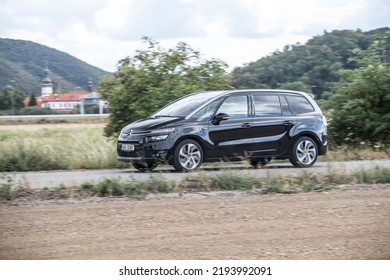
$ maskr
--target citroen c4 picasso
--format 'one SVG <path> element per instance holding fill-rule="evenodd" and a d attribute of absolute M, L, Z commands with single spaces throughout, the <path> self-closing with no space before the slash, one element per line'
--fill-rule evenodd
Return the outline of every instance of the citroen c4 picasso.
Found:
<path fill-rule="evenodd" d="M 289 159 L 292 164 L 297 167 L 311 167 L 316 161 L 318 156 L 326 154 L 328 146 L 326 120 L 319 107 L 311 96 L 302 92 L 279 90 L 265 90 L 234 90 L 199 92 L 185 96 L 167 105 L 147 118 L 132 123 L 123 128 L 117 141 L 117 156 L 118 160 L 131 163 L 137 169 L 141 171 L 148 171 L 154 169 L 159 163 L 167 163 L 171 165 L 178 171 L 187 171 L 199 168 L 203 162 L 209 162 L 225 160 L 231 161 L 247 159 L 254 166 L 267 164 L 271 159 Z"/>

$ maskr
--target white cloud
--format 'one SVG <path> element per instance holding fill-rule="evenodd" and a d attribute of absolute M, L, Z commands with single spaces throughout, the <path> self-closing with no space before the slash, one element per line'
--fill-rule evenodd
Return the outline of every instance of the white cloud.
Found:
<path fill-rule="evenodd" d="M 91 64 L 113 72 L 117 62 L 124 57 L 133 55 L 135 50 L 143 47 L 140 38 L 145 35 L 153 38 L 165 46 L 171 47 L 180 41 L 186 42 L 206 56 L 219 58 L 227 62 L 231 68 L 256 60 L 288 44 L 303 43 L 312 37 L 335 29 L 361 29 L 366 31 L 377 28 L 390 26 L 390 0 L 302 0 L 298 1 L 282 0 L 265 1 L 261 0 L 214 0 L 210 1 L 200 0 L 77 0 L 58 1 L 42 0 L 0 0 L 0 37 L 30 40 L 68 53 Z"/>
<path fill-rule="evenodd" d="M 94 23 L 96 24 L 97 28 L 101 30 L 106 33 L 115 32 L 121 31 L 126 28 L 126 23 L 132 16 L 131 12 L 136 8 L 136 2 L 131 0 L 119 0 L 107 2 L 105 6 L 101 9 L 95 12 L 94 17 Z"/>

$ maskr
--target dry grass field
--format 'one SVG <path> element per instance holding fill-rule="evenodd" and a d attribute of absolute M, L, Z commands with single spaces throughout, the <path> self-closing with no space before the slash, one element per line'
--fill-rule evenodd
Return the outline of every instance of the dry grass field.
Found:
<path fill-rule="evenodd" d="M 20 171 L 39 170 L 62 169 L 103 168 L 111 168 L 120 166 L 116 159 L 116 154 L 115 141 L 110 140 L 103 136 L 103 131 L 105 123 L 60 123 L 56 124 L 30 124 L 8 125 L 0 125 L 0 171 Z"/>

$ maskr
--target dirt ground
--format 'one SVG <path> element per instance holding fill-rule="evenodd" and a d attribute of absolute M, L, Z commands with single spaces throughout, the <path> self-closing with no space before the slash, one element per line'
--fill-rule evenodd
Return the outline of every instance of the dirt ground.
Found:
<path fill-rule="evenodd" d="M 4 203 L 0 204 L 0 259 L 260 259 L 390 259 L 390 185 L 384 186 L 358 186 L 324 192 L 317 192 L 287 195 L 278 194 L 224 195 L 193 195 L 187 194 L 180 197 L 144 200 L 116 199 L 73 201 L 39 202 L 16 206 L 11 206 Z"/>

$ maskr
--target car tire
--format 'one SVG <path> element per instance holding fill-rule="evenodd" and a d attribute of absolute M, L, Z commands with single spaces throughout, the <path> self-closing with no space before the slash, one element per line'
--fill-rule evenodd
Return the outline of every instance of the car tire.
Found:
<path fill-rule="evenodd" d="M 295 167 L 299 167 L 303 168 L 310 167 L 316 162 L 318 155 L 318 147 L 316 143 L 312 138 L 305 136 L 298 138 L 293 145 L 290 157 L 290 161 Z"/>
<path fill-rule="evenodd" d="M 259 159 L 250 159 L 250 163 L 253 167 L 257 168 L 259 166 L 257 165 L 263 166 L 267 165 L 269 162 L 270 164 L 271 158 L 261 158 Z"/>
<path fill-rule="evenodd" d="M 204 155 L 202 147 L 195 140 L 187 139 L 180 142 L 176 147 L 174 152 L 172 166 L 178 171 L 189 171 L 194 170 L 198 168 L 202 165 Z"/>
<path fill-rule="evenodd" d="M 157 167 L 159 165 L 156 162 L 152 161 L 148 161 L 146 162 L 133 162 L 132 164 L 134 168 L 142 172 L 146 172 L 151 171 Z"/>

